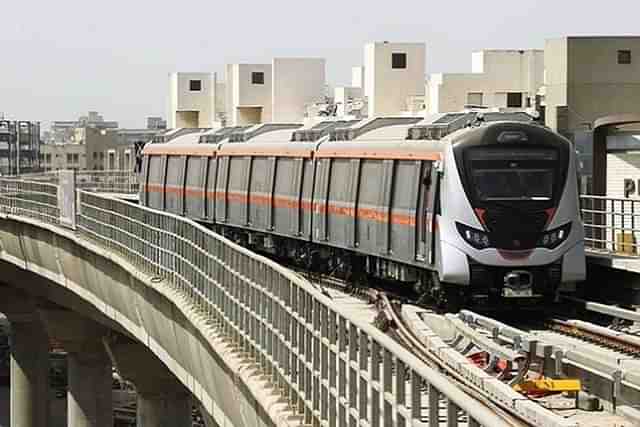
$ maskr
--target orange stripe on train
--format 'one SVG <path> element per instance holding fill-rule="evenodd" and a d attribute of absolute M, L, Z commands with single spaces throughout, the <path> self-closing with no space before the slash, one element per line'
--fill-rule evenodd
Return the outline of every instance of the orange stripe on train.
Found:
<path fill-rule="evenodd" d="M 228 192 L 226 195 L 227 201 L 233 203 L 249 203 L 253 205 L 269 206 L 273 203 L 274 207 L 279 208 L 300 209 L 321 214 L 326 213 L 339 216 L 356 217 L 363 220 L 367 220 L 385 223 L 389 222 L 393 224 L 409 226 L 415 227 L 416 222 L 414 215 L 401 214 L 391 213 L 390 218 L 387 210 L 383 209 L 361 208 L 346 207 L 330 203 L 313 203 L 309 201 L 300 201 L 285 197 L 274 197 L 258 195 L 247 195 L 243 193 Z M 186 190 L 186 192 L 180 187 L 167 186 L 167 193 L 181 195 L 201 197 L 206 193 L 200 190 Z M 221 191 L 206 191 L 207 197 L 214 197 L 218 199 L 225 199 L 225 192 Z M 162 192 L 162 185 L 146 185 L 145 188 L 147 192 Z"/>

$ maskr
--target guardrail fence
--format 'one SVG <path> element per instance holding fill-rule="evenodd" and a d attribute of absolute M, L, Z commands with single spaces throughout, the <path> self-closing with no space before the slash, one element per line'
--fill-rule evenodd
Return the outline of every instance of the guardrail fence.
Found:
<path fill-rule="evenodd" d="M 57 198 L 57 184 L 5 179 L 0 181 L 0 213 L 32 218 L 57 225 L 62 210 L 57 203 L 76 203 L 75 232 L 124 258 L 138 268 L 159 278 L 158 287 L 166 283 L 188 296 L 240 350 L 254 360 L 305 425 L 322 426 L 384 426 L 441 425 L 456 426 L 461 419 L 470 426 L 506 426 L 505 420 L 463 392 L 445 377 L 427 366 L 405 348 L 370 324 L 334 308 L 335 304 L 305 279 L 264 257 L 257 255 L 190 220 L 84 190 L 77 190 L 77 197 Z M 445 411 L 439 409 L 442 399 L 445 403 Z"/>
<path fill-rule="evenodd" d="M 585 230 L 585 243 L 586 247 L 594 250 L 631 256 L 639 256 L 640 252 L 638 240 L 640 236 L 640 199 L 616 198 L 601 196 L 581 196 L 581 208 Z"/>
<path fill-rule="evenodd" d="M 58 183 L 61 174 L 70 173 L 75 173 L 76 188 L 96 192 L 126 194 L 134 194 L 138 192 L 138 176 L 134 171 L 128 170 L 86 171 L 66 171 L 55 171 L 22 175 L 9 177 L 9 179 L 18 180 L 25 180 L 39 182 Z"/>

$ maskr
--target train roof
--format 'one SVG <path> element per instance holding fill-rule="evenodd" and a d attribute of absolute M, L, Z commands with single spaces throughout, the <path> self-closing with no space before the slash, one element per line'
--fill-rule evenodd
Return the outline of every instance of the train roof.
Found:
<path fill-rule="evenodd" d="M 308 158 L 312 157 L 317 145 L 316 143 L 304 142 L 253 142 L 249 143 L 228 143 L 222 144 L 218 147 L 217 156 L 264 156 L 297 157 Z"/>
<path fill-rule="evenodd" d="M 379 117 L 356 121 L 325 121 L 308 126 L 292 123 L 274 123 L 203 130 L 178 136 L 168 142 L 160 144 L 146 144 L 142 154 L 171 155 L 231 156 L 248 155 L 311 157 L 315 150 L 318 157 L 350 157 L 357 156 L 367 158 L 430 159 L 439 157 L 443 147 L 455 141 L 470 130 L 489 127 L 493 124 L 503 122 L 534 123 L 534 117 L 524 112 L 491 112 L 466 111 L 431 115 L 425 117 Z"/>
<path fill-rule="evenodd" d="M 325 142 L 319 145 L 315 153 L 315 158 L 359 158 L 382 159 L 415 160 L 440 160 L 442 151 L 446 145 L 439 141 L 411 141 L 403 140 L 387 141 L 370 141 L 364 144 L 360 141 L 346 142 L 341 141 L 331 142 Z"/>

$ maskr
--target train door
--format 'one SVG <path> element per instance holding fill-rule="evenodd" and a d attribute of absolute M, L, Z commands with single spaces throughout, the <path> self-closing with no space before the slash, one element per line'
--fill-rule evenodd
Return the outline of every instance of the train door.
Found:
<path fill-rule="evenodd" d="M 435 243 L 436 221 L 436 212 L 438 204 L 439 191 L 439 177 L 437 168 L 434 162 L 424 160 L 421 184 L 421 188 L 418 218 L 418 248 L 417 259 L 431 265 L 435 263 Z"/>

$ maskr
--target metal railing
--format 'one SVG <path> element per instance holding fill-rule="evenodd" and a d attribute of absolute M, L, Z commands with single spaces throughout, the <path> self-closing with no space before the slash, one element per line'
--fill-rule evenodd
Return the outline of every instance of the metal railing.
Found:
<path fill-rule="evenodd" d="M 138 193 L 138 175 L 134 171 L 128 170 L 107 170 L 105 171 L 75 171 L 75 178 L 76 188 L 91 191 L 106 193 L 133 194 Z M 48 172 L 35 173 L 9 177 L 9 179 L 15 179 L 58 184 L 60 173 L 69 171 L 52 171 Z"/>
<path fill-rule="evenodd" d="M 55 184 L 39 182 L 0 178 L 0 209 L 2 213 L 26 217 L 57 225 L 60 221 L 60 213 L 58 195 L 58 186 Z"/>
<path fill-rule="evenodd" d="M 81 189 L 98 192 L 102 192 L 126 194 L 133 194 L 138 193 L 138 177 L 136 173 L 132 171 L 109 170 L 111 171 L 80 171 L 76 172 L 76 188 Z"/>
<path fill-rule="evenodd" d="M 158 286 L 169 285 L 190 299 L 240 351 L 255 362 L 303 423 L 315 426 L 410 426 L 420 422 L 437 427 L 443 422 L 455 427 L 460 419 L 470 426 L 507 426 L 506 422 L 483 404 L 466 394 L 445 377 L 427 366 L 405 348 L 370 324 L 348 312 L 340 312 L 332 301 L 305 279 L 285 268 L 234 243 L 187 219 L 79 189 L 77 197 L 60 198 L 60 203 L 78 203 L 73 210 L 63 206 L 60 210 L 77 212 L 76 233 L 123 257 L 137 268 L 158 278 Z M 38 219 L 55 224 L 56 203 L 50 198 L 39 200 L 44 188 L 48 198 L 55 185 L 6 180 L 0 187 L 0 210 L 6 213 Z M 445 410 L 439 413 L 441 400 L 445 400 Z"/>
<path fill-rule="evenodd" d="M 581 209 L 585 231 L 585 246 L 591 250 L 630 256 L 640 256 L 640 245 L 638 241 L 640 237 L 640 199 L 620 198 L 615 198 L 603 196 L 583 195 L 581 199 Z"/>

